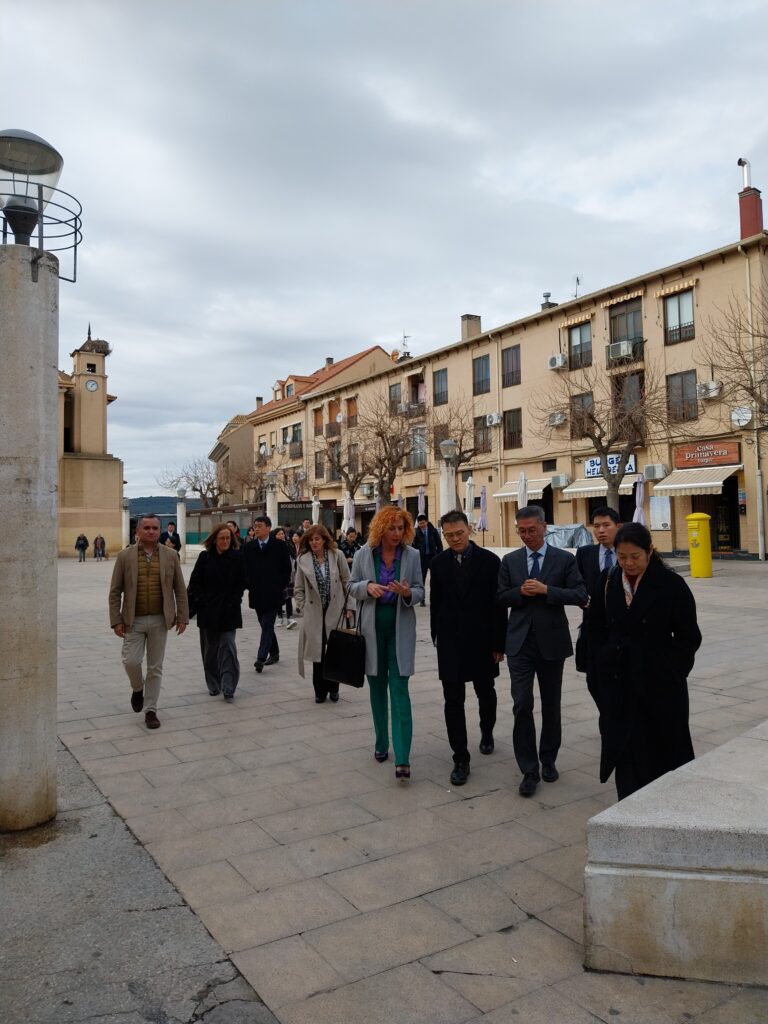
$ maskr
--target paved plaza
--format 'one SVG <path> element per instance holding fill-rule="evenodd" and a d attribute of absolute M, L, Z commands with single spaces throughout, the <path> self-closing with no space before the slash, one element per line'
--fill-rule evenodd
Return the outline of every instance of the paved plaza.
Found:
<path fill-rule="evenodd" d="M 129 707 L 129 687 L 120 664 L 120 642 L 108 628 L 107 590 L 112 564 L 59 563 L 59 733 L 61 740 L 192 910 L 281 1024 L 415 1024 L 486 1021 L 490 1024 L 608 1024 L 763 1024 L 768 1018 L 768 991 L 737 986 L 587 973 L 582 966 L 582 888 L 586 820 L 615 801 L 615 789 L 598 781 L 598 738 L 595 708 L 571 659 L 566 664 L 563 699 L 564 745 L 558 760 L 561 778 L 526 800 L 516 793 L 520 778 L 511 747 L 512 716 L 507 669 L 502 665 L 495 753 L 487 758 L 476 752 L 479 734 L 474 693 L 467 700 L 473 761 L 468 785 L 454 790 L 433 649 L 428 636 L 428 609 L 418 609 L 417 673 L 411 678 L 414 730 L 411 784 L 395 784 L 393 763 L 376 764 L 367 692 L 343 688 L 340 703 L 315 705 L 311 682 L 300 679 L 296 667 L 297 631 L 278 630 L 281 661 L 258 676 L 252 668 L 259 635 L 254 613 L 246 610 L 239 642 L 243 676 L 233 705 L 208 695 L 202 678 L 197 627 L 169 637 L 157 732 L 149 732 Z M 757 563 L 722 563 L 711 580 L 691 580 L 704 639 L 691 680 L 691 723 L 697 755 L 768 719 L 766 589 L 768 569 Z M 268 1019 L 246 1013 L 238 1021 Z M 61 1014 L 60 1021 L 87 1019 Z"/>

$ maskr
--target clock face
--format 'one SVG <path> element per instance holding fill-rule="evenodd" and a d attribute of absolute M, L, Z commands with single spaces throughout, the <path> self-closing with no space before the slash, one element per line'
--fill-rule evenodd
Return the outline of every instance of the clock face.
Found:
<path fill-rule="evenodd" d="M 87 390 L 91 392 L 95 392 L 98 388 L 98 380 L 90 379 L 86 381 L 85 386 Z"/>

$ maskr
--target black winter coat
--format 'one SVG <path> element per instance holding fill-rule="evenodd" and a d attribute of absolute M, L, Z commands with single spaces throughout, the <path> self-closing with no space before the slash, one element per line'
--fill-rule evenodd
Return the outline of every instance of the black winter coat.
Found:
<path fill-rule="evenodd" d="M 197 615 L 198 628 L 221 632 L 226 632 L 242 627 L 241 601 L 246 584 L 242 556 L 239 550 L 230 549 L 222 553 L 205 551 L 200 553 L 193 569 L 187 589 L 191 615 Z"/>
<path fill-rule="evenodd" d="M 445 550 L 431 561 L 430 621 L 431 635 L 437 649 L 439 678 L 448 682 L 470 681 L 497 676 L 500 668 L 493 658 L 493 652 L 504 652 L 507 623 L 506 608 L 496 601 L 500 560 L 496 555 L 470 542 L 471 554 L 459 566 L 451 550 Z"/>
<path fill-rule="evenodd" d="M 250 607 L 259 611 L 278 609 L 284 602 L 286 588 L 289 584 L 293 568 L 290 555 L 286 543 L 272 537 L 262 550 L 259 540 L 253 540 L 245 545 L 242 556 L 244 560 Z"/>
<path fill-rule="evenodd" d="M 443 551 L 443 546 L 441 538 L 437 530 L 432 523 L 428 523 L 426 534 L 426 539 L 424 531 L 417 525 L 415 531 L 415 535 L 412 546 L 418 550 L 420 555 L 422 570 L 422 574 L 424 574 L 425 569 L 430 566 L 434 558 Z M 426 553 L 426 541 L 427 537 L 429 544 L 429 554 Z"/>
<path fill-rule="evenodd" d="M 630 606 L 626 607 L 621 570 L 617 567 L 603 575 L 604 599 L 597 599 L 590 610 L 592 627 L 590 641 L 599 644 L 596 660 L 602 739 L 600 778 L 605 783 L 613 770 L 620 754 L 631 744 L 638 773 L 643 785 L 693 759 L 694 755 L 688 722 L 689 712 L 687 679 L 702 639 L 697 623 L 694 597 L 683 579 L 654 556 L 639 582 Z"/>

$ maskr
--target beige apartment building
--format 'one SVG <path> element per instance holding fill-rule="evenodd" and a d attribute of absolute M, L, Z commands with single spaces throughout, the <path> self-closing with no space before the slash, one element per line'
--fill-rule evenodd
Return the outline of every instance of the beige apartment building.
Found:
<path fill-rule="evenodd" d="M 78 535 L 83 532 L 90 542 L 89 557 L 93 555 L 93 539 L 99 533 L 104 536 L 108 555 L 122 548 L 123 463 L 107 452 L 107 408 L 116 398 L 107 391 L 106 359 L 110 352 L 108 343 L 99 339 L 92 339 L 89 327 L 87 341 L 71 353 L 73 368 L 71 374 L 59 371 L 58 382 L 58 528 L 59 556 L 75 557 L 74 543 Z"/>
<path fill-rule="evenodd" d="M 765 324 L 768 236 L 763 230 L 760 193 L 747 185 L 739 195 L 741 219 L 740 241 L 558 305 L 548 297 L 533 315 L 484 331 L 479 316 L 462 316 L 460 340 L 419 357 L 373 349 L 336 365 L 345 371 L 277 381 L 272 400 L 227 426 L 210 455 L 223 474 L 229 472 L 236 443 L 261 472 L 276 473 L 280 522 L 295 522 L 319 499 L 322 522 L 340 527 L 346 488 L 328 448 L 336 444 L 346 466 L 365 459 L 366 433 L 359 424 L 374 407 L 387 410 L 390 430 L 404 437 L 407 454 L 388 495 L 415 513 L 420 495 L 433 522 L 441 515 L 439 477 L 445 470 L 438 442 L 454 433 L 464 459 L 456 468 L 458 497 L 463 501 L 470 477 L 470 512 L 477 521 L 482 497 L 487 508 L 487 527 L 481 541 L 489 546 L 514 546 L 518 480 L 524 471 L 528 484 L 528 501 L 542 504 L 550 524 L 588 524 L 590 510 L 605 502 L 607 488 L 596 452 L 583 429 L 585 413 L 603 414 L 607 430 L 612 417 L 635 403 L 643 420 L 621 487 L 619 513 L 631 520 L 639 503 L 660 552 L 688 549 L 686 515 L 698 511 L 710 515 L 713 546 L 721 555 L 760 555 L 765 549 L 765 484 L 759 448 L 768 409 Z M 355 495 L 356 521 L 364 530 L 376 509 L 376 479 L 364 477 Z M 257 497 L 242 490 L 232 498 L 242 501 Z M 609 464 L 619 457 L 620 444 L 608 457 Z"/>

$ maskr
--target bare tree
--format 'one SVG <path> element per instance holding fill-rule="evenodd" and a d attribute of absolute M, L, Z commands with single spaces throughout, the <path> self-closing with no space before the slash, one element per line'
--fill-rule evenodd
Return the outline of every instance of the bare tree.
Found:
<path fill-rule="evenodd" d="M 374 473 L 373 463 L 368 456 L 369 452 L 366 443 L 366 432 L 359 424 L 347 428 L 343 434 L 335 423 L 327 425 L 327 432 L 314 438 L 314 454 L 322 455 L 328 478 L 342 481 L 347 492 L 353 499 L 364 478 Z"/>
<path fill-rule="evenodd" d="M 641 363 L 630 359 L 612 360 L 610 366 L 595 365 L 558 373 L 552 388 L 532 395 L 528 409 L 534 424 L 534 432 L 549 444 L 551 452 L 593 451 L 600 459 L 600 473 L 607 486 L 607 505 L 619 509 L 619 490 L 626 474 L 629 461 L 634 450 L 663 441 L 668 442 L 673 433 L 677 440 L 688 433 L 686 422 L 696 418 L 695 399 L 694 409 L 669 403 L 665 381 L 655 364 L 647 358 Z M 608 455 L 615 466 L 615 472 L 611 472 Z"/>
<path fill-rule="evenodd" d="M 423 459 L 426 466 L 427 427 L 422 420 L 418 420 L 410 415 L 410 407 L 390 400 L 388 393 L 383 389 L 366 397 L 359 407 L 356 434 L 359 450 L 368 470 L 362 475 L 371 475 L 375 478 L 377 498 L 383 503 L 389 502 L 395 479 L 398 473 L 408 462 Z"/>
<path fill-rule="evenodd" d="M 755 427 L 764 426 L 768 421 L 768 281 L 764 278 L 759 288 L 754 288 L 751 295 L 732 295 L 727 304 L 708 320 L 699 347 L 699 364 L 703 369 L 702 377 L 720 384 L 719 395 L 724 401 L 718 407 L 726 417 L 734 406 L 748 406 L 756 419 Z"/>
<path fill-rule="evenodd" d="M 173 490 L 183 486 L 189 491 L 199 496 L 205 508 L 217 507 L 228 492 L 227 482 L 219 479 L 216 464 L 207 458 L 197 457 L 177 468 L 167 468 L 157 478 L 158 484 L 164 489 Z"/>
<path fill-rule="evenodd" d="M 265 477 L 267 470 L 266 460 L 263 456 L 256 454 L 249 459 L 247 456 L 229 465 L 228 472 L 228 479 L 222 482 L 226 485 L 226 492 L 233 495 L 239 493 L 241 502 L 256 502 L 264 499 Z"/>
<path fill-rule="evenodd" d="M 430 409 L 429 428 L 432 448 L 436 457 L 440 457 L 439 445 L 442 440 L 451 439 L 457 443 L 456 467 L 470 463 L 478 455 L 491 452 L 493 443 L 493 430 L 485 425 L 485 417 L 475 416 L 472 400 L 462 392 L 456 398 L 441 406 Z"/>

